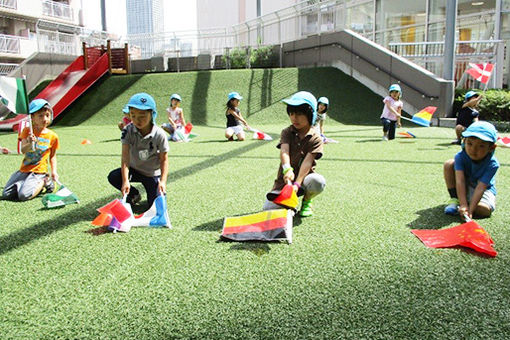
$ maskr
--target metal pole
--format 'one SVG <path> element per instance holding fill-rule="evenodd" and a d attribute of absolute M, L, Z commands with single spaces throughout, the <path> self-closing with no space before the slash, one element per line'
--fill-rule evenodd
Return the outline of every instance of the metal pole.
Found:
<path fill-rule="evenodd" d="M 107 31 L 106 14 L 106 9 L 105 0 L 101 0 L 101 15 L 102 31 Z"/>
<path fill-rule="evenodd" d="M 457 0 L 446 0 L 446 26 L 445 43 L 443 64 L 444 64 L 443 74 L 443 78 L 447 80 L 454 80 L 455 53 L 456 37 L 455 38 L 456 29 L 457 7 Z"/>

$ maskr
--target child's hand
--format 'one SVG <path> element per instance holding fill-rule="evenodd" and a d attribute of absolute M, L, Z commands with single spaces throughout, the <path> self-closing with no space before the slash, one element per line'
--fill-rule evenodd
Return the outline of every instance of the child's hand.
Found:
<path fill-rule="evenodd" d="M 52 171 L 51 176 L 53 180 L 53 181 L 58 182 L 59 178 L 59 174 L 58 176 L 57 172 L 53 172 Z"/>
<path fill-rule="evenodd" d="M 400 129 L 402 126 L 401 122 L 399 121 L 398 120 L 397 124 Z"/>
<path fill-rule="evenodd" d="M 459 207 L 458 211 L 460 216 L 463 221 L 465 221 L 465 217 L 463 216 L 467 215 L 470 219 L 472 217 L 467 206 L 459 206 Z"/>
<path fill-rule="evenodd" d="M 287 182 L 289 181 L 292 182 L 294 181 L 295 175 L 292 169 L 289 169 L 283 177 L 284 181 Z"/>
<path fill-rule="evenodd" d="M 121 192 L 124 196 L 125 195 L 129 194 L 130 188 L 130 184 L 128 180 L 124 181 L 121 188 Z"/>
<path fill-rule="evenodd" d="M 161 182 L 160 180 L 158 187 L 159 190 L 162 194 L 166 194 L 166 184 L 165 182 Z"/>

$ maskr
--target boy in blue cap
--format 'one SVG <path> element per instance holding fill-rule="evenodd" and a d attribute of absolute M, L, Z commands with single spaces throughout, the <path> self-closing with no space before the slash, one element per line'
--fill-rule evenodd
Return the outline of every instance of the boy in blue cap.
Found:
<path fill-rule="evenodd" d="M 121 190 L 122 194 L 127 195 L 127 203 L 137 204 L 141 198 L 139 191 L 130 185 L 130 182 L 141 182 L 147 193 L 147 199 L 149 208 L 159 193 L 166 193 L 166 184 L 168 172 L 168 164 L 167 155 L 169 147 L 165 132 L 155 124 L 157 113 L 155 101 L 148 93 L 139 93 L 132 96 L 127 105 L 132 123 L 122 129 L 121 138 L 122 148 L 121 167 L 109 172 L 108 181 L 116 188 Z"/>
<path fill-rule="evenodd" d="M 462 134 L 464 141 L 461 151 L 456 154 L 454 159 L 450 159 L 444 163 L 444 176 L 447 188 L 450 195 L 450 199 L 445 209 L 445 213 L 451 215 L 459 214 L 464 220 L 466 216 L 470 218 L 474 215 L 482 218 L 490 216 L 495 207 L 496 200 L 495 175 L 499 167 L 499 163 L 494 154 L 497 138 L 497 131 L 493 125 L 485 121 L 479 121 L 470 125 Z"/>
<path fill-rule="evenodd" d="M 457 138 L 451 143 L 461 145 L 461 136 L 463 131 L 479 119 L 479 113 L 476 108 L 483 96 L 474 91 L 469 91 L 465 94 L 464 99 L 465 99 L 461 109 L 459 110 L 456 121 L 456 125 L 455 130 Z"/>
<path fill-rule="evenodd" d="M 35 99 L 29 105 L 29 111 L 32 128 L 27 127 L 20 133 L 21 143 L 21 151 L 24 155 L 20 169 L 13 174 L 3 188 L 2 199 L 25 201 L 34 198 L 45 188 L 47 192 L 53 191 L 54 186 L 52 179 L 58 181 L 56 151 L 59 147 L 59 140 L 56 133 L 47 128 L 51 123 L 53 116 L 53 112 L 48 102 L 43 99 Z M 48 173 L 48 159 L 51 167 L 51 179 Z"/>
<path fill-rule="evenodd" d="M 263 207 L 264 210 L 277 209 L 282 208 L 273 202 L 287 182 L 293 182 L 294 189 L 299 197 L 304 195 L 300 212 L 300 216 L 307 217 L 313 215 L 312 204 L 312 199 L 323 191 L 326 183 L 323 176 L 315 172 L 316 161 L 322 157 L 323 153 L 323 143 L 319 134 L 317 134 L 313 126 L 317 118 L 317 102 L 315 98 L 311 93 L 304 91 L 299 91 L 290 98 L 282 101 L 287 104 L 287 112 L 291 122 L 290 126 L 282 130 L 281 135 L 280 142 L 277 146 L 280 150 L 280 158 L 281 162 L 279 168 L 277 178 L 271 191 L 266 196 L 266 200 Z"/>

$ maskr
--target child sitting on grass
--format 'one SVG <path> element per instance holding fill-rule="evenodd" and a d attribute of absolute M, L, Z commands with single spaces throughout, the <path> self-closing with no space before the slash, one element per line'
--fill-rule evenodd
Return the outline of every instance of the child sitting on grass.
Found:
<path fill-rule="evenodd" d="M 229 142 L 234 140 L 233 136 L 236 135 L 238 141 L 245 141 L 245 134 L 243 130 L 243 124 L 248 129 L 250 129 L 247 122 L 243 117 L 238 107 L 242 98 L 239 93 L 235 92 L 229 92 L 228 97 L 227 103 L 226 105 L 227 109 L 225 114 L 227 119 L 227 124 L 225 132 L 225 136 Z"/>
<path fill-rule="evenodd" d="M 10 178 L 3 189 L 2 199 L 25 201 L 34 198 L 45 188 L 47 192 L 52 192 L 54 187 L 52 180 L 58 181 L 56 151 L 59 147 L 59 140 L 56 133 L 47 128 L 51 123 L 53 114 L 52 110 L 48 102 L 43 99 L 35 99 L 29 105 L 29 113 L 31 117 L 32 130 L 28 126 L 20 133 L 21 143 L 21 151 L 24 155 L 20 170 L 16 171 Z M 48 159 L 51 167 L 51 177 L 47 174 L 48 170 Z"/>
<path fill-rule="evenodd" d="M 317 102 L 314 96 L 310 93 L 305 91 L 295 93 L 291 98 L 282 101 L 287 104 L 287 112 L 291 122 L 290 126 L 282 130 L 281 135 L 280 142 L 277 146 L 280 150 L 280 158 L 281 162 L 279 167 L 278 174 L 271 191 L 266 196 L 266 200 L 263 207 L 264 210 L 277 209 L 282 207 L 272 202 L 278 195 L 288 181 L 293 182 L 294 189 L 299 197 L 304 195 L 299 216 L 307 217 L 313 215 L 312 204 L 312 199 L 323 191 L 325 186 L 325 180 L 323 176 L 315 172 L 316 161 L 322 157 L 323 147 L 322 139 L 315 131 L 313 125 L 317 117 Z"/>
<path fill-rule="evenodd" d="M 170 134 L 169 140 L 176 141 L 183 141 L 184 132 L 184 128 L 186 124 L 183 113 L 183 110 L 179 106 L 182 100 L 181 96 L 178 94 L 172 94 L 170 98 L 170 106 L 167 110 L 168 118 L 168 123 L 161 124 L 161 126 L 166 132 Z"/>
<path fill-rule="evenodd" d="M 461 145 L 461 136 L 463 131 L 479 119 L 479 113 L 476 108 L 483 97 L 474 91 L 468 91 L 465 95 L 465 99 L 461 109 L 459 110 L 456 121 L 456 125 L 455 130 L 457 139 L 451 143 Z"/>
<path fill-rule="evenodd" d="M 147 199 L 149 208 L 159 193 L 166 193 L 166 184 L 168 172 L 168 165 L 167 154 L 169 147 L 165 132 L 155 124 L 157 114 L 156 105 L 154 99 L 146 93 L 139 93 L 132 96 L 127 105 L 132 123 L 128 125 L 122 130 L 121 139 L 122 146 L 121 167 L 111 171 L 107 178 L 110 184 L 121 191 L 127 198 L 128 203 L 135 204 L 139 202 L 141 198 L 139 191 L 130 185 L 130 182 L 141 182 L 147 193 Z"/>
<path fill-rule="evenodd" d="M 494 154 L 497 138 L 497 131 L 493 125 L 484 121 L 480 121 L 472 124 L 463 132 L 464 142 L 461 151 L 456 154 L 454 159 L 447 160 L 444 164 L 444 176 L 447 188 L 450 195 L 450 199 L 445 209 L 445 213 L 451 215 L 459 214 L 464 221 L 466 215 L 469 219 L 474 215 L 478 217 L 489 217 L 494 210 L 496 201 L 495 175 L 499 167 L 499 163 Z"/>

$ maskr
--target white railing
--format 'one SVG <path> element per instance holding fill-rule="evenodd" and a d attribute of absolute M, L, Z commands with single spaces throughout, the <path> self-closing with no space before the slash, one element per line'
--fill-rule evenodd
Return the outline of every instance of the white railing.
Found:
<path fill-rule="evenodd" d="M 81 49 L 79 36 L 71 34 L 64 33 L 56 31 L 38 29 L 37 33 L 38 49 L 39 52 L 44 52 L 62 54 L 73 55 L 77 55 L 81 54 Z"/>
<path fill-rule="evenodd" d="M 7 75 L 12 71 L 17 68 L 19 64 L 7 63 L 0 63 L 0 75 Z"/>
<path fill-rule="evenodd" d="M 5 53 L 20 54 L 20 38 L 15 36 L 4 35 L 0 35 L 0 53 Z"/>
<path fill-rule="evenodd" d="M 69 5 L 49 0 L 42 0 L 43 15 L 74 21 L 73 9 Z"/>
<path fill-rule="evenodd" d="M 17 0 L 0 0 L 0 7 L 8 8 L 13 9 L 17 9 Z"/>

